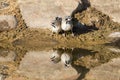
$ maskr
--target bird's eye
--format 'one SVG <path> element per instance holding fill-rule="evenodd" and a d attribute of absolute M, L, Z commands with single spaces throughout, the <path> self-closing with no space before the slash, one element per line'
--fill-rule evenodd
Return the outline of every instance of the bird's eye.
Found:
<path fill-rule="evenodd" d="M 63 20 L 61 19 L 63 18 L 59 18 L 59 21 Z"/>
<path fill-rule="evenodd" d="M 56 57 L 54 56 L 52 57 L 50 58 L 53 59 Z"/>
<path fill-rule="evenodd" d="M 67 64 L 64 65 L 67 67 Z"/>
<path fill-rule="evenodd" d="M 56 20 L 60 19 L 58 18 L 60 17 L 56 17 Z"/>
<path fill-rule="evenodd" d="M 53 26 L 55 23 L 52 23 Z"/>
<path fill-rule="evenodd" d="M 69 19 L 64 19 L 67 21 Z"/>

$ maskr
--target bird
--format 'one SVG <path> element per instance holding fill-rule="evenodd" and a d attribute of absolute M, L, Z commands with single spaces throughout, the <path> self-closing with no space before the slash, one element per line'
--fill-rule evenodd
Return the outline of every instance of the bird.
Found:
<path fill-rule="evenodd" d="M 71 57 L 73 56 L 69 53 L 64 52 L 61 56 L 61 61 L 65 66 L 66 67 L 70 67 L 72 62 L 73 57 Z"/>
<path fill-rule="evenodd" d="M 54 19 L 51 24 L 52 28 L 52 30 L 51 28 L 53 35 L 54 33 L 59 34 L 62 30 L 61 26 L 62 20 L 62 18 L 60 17 L 55 17 L 55 21 Z"/>
<path fill-rule="evenodd" d="M 62 52 L 61 49 L 54 49 L 52 54 L 51 55 L 51 56 L 50 58 L 52 62 L 57 63 L 61 60 L 61 56 Z"/>
<path fill-rule="evenodd" d="M 72 17 L 70 16 L 66 16 L 65 19 L 62 20 L 62 24 L 61 27 L 64 32 L 66 32 L 71 31 L 73 35 L 73 26 Z"/>

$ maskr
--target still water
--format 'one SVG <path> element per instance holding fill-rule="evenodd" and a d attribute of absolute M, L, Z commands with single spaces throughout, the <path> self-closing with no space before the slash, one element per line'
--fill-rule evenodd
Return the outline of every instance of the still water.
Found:
<path fill-rule="evenodd" d="M 120 80 L 120 56 L 119 47 L 117 48 L 112 46 L 104 45 L 96 45 L 92 46 L 87 46 L 83 48 L 68 48 L 64 47 L 47 49 L 39 50 L 34 50 L 30 49 L 28 50 L 23 47 L 16 47 L 16 45 L 14 49 L 0 47 L 0 80 L 94 80 L 92 79 L 101 80 Z M 23 78 L 18 78 L 21 77 Z"/>

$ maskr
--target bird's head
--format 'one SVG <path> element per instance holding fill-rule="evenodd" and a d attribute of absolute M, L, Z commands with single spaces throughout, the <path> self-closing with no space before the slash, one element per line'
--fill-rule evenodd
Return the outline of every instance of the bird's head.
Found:
<path fill-rule="evenodd" d="M 66 16 L 65 19 L 65 21 L 71 21 L 72 19 L 72 17 L 70 16 Z"/>

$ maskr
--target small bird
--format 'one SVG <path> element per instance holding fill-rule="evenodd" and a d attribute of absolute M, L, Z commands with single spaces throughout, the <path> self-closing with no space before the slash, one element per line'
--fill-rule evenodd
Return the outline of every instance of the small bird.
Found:
<path fill-rule="evenodd" d="M 73 58 L 71 54 L 67 53 L 63 53 L 61 56 L 61 62 L 64 63 L 65 67 L 69 67 L 71 64 Z"/>
<path fill-rule="evenodd" d="M 57 63 L 62 59 L 60 58 L 62 53 L 58 50 L 53 50 L 53 52 L 50 59 L 51 59 L 52 62 Z"/>
<path fill-rule="evenodd" d="M 66 18 L 62 20 L 62 24 L 61 27 L 64 32 L 66 32 L 71 31 L 73 35 L 73 26 L 72 17 L 71 16 L 67 16 Z"/>
<path fill-rule="evenodd" d="M 51 28 L 52 32 L 53 33 L 59 34 L 62 30 L 61 26 L 62 20 L 62 18 L 60 17 L 56 17 L 55 20 L 53 20 L 52 24 L 51 22 L 52 30 Z"/>

